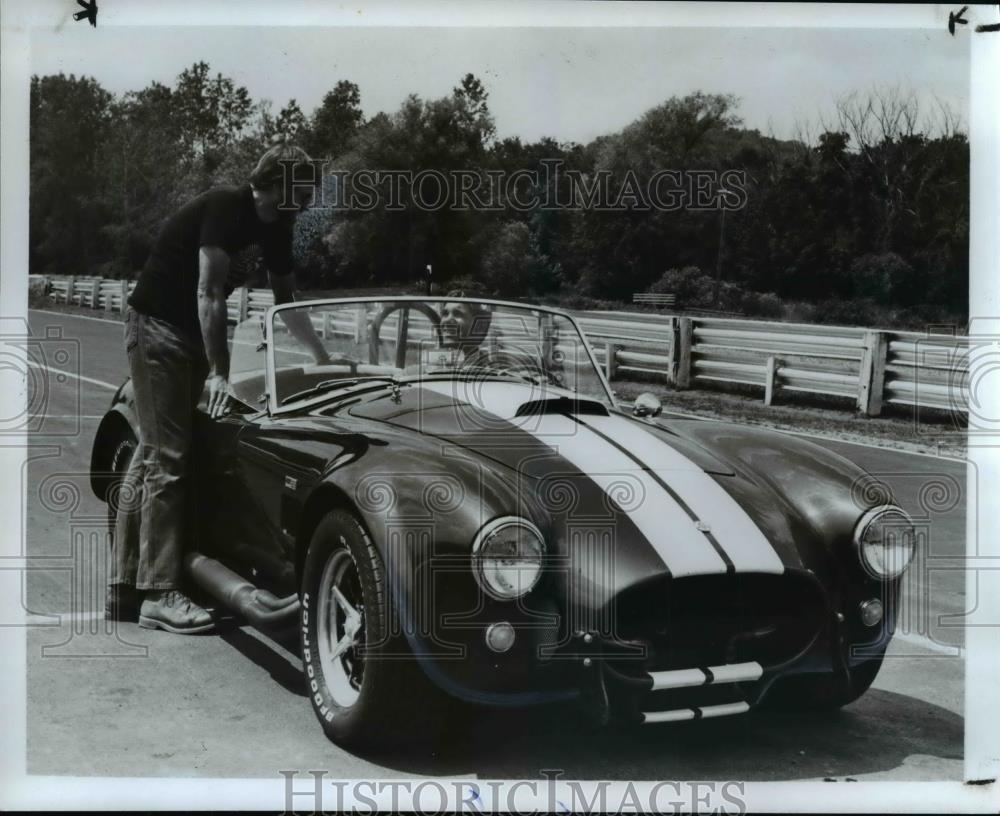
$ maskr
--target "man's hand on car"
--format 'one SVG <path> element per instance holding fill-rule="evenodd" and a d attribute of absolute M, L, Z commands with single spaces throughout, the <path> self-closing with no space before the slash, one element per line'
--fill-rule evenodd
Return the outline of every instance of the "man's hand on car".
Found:
<path fill-rule="evenodd" d="M 229 385 L 228 380 L 225 376 L 218 374 L 210 375 L 208 379 L 209 396 L 207 409 L 210 417 L 217 418 L 228 413 L 229 409 Z"/>

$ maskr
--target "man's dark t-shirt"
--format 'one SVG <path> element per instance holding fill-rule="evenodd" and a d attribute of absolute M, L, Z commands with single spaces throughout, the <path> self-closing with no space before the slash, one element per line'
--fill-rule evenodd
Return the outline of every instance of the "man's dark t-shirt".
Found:
<path fill-rule="evenodd" d="M 204 246 L 216 246 L 226 251 L 231 259 L 225 290 L 227 296 L 238 286 L 243 284 L 253 264 L 246 262 L 248 256 L 260 253 L 271 275 L 287 275 L 292 270 L 292 239 L 294 220 L 283 214 L 274 222 L 264 223 L 256 215 L 250 185 L 237 187 L 218 187 L 201 194 L 183 206 L 165 223 L 143 268 L 128 302 L 138 311 L 167 321 L 186 331 L 199 333 L 197 288 L 199 275 L 199 249 Z"/>

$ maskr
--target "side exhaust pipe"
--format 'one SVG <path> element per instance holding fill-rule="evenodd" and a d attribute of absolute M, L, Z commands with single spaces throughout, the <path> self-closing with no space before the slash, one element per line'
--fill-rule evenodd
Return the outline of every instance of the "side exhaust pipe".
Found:
<path fill-rule="evenodd" d="M 185 558 L 185 565 L 189 574 L 200 587 L 227 608 L 240 614 L 255 628 L 266 630 L 281 629 L 293 623 L 299 614 L 300 602 L 296 594 L 282 599 L 267 591 L 258 588 L 216 560 L 197 552 L 191 552 Z"/>

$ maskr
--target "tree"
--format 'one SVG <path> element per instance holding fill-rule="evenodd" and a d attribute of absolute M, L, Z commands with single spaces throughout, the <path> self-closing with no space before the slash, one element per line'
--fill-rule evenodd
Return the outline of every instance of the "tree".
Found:
<path fill-rule="evenodd" d="M 179 122 L 174 114 L 174 96 L 170 88 L 155 82 L 139 92 L 128 92 L 114 102 L 111 109 L 112 123 L 101 151 L 106 186 L 103 190 L 104 200 L 110 216 L 104 230 L 114 247 L 108 272 L 113 275 L 129 276 L 144 262 L 160 224 L 188 193 L 193 193 L 198 183 L 191 156 L 184 148 Z"/>
<path fill-rule="evenodd" d="M 109 132 L 112 98 L 93 78 L 60 75 L 31 78 L 30 90 L 30 168 L 32 183 L 29 199 L 30 261 L 33 270 L 58 274 L 83 274 L 107 252 L 101 229 L 105 217 L 98 194 L 104 185 L 102 146 Z"/>
<path fill-rule="evenodd" d="M 422 276 L 427 263 L 433 264 L 436 278 L 444 280 L 478 270 L 491 218 L 487 213 L 450 207 L 447 173 L 457 169 L 481 171 L 487 161 L 486 144 L 494 130 L 484 88 L 469 74 L 457 88 L 447 97 L 429 101 L 410 94 L 393 115 L 377 115 L 358 129 L 351 142 L 352 149 L 338 160 L 341 170 L 406 170 L 421 186 L 414 190 L 403 182 L 398 193 L 401 208 L 395 210 L 384 207 L 390 191 L 383 187 L 383 205 L 366 212 L 345 212 L 326 241 L 336 257 L 336 274 L 346 281 L 403 282 Z M 432 206 L 440 195 L 444 197 L 438 210 Z M 438 179 L 444 176 L 443 190 Z M 348 201 L 352 191 L 348 183 Z"/>
<path fill-rule="evenodd" d="M 274 121 L 274 132 L 294 141 L 301 140 L 308 128 L 308 120 L 296 101 L 293 97 L 285 107 L 280 110 Z"/>
<path fill-rule="evenodd" d="M 495 134 L 495 124 L 488 107 L 488 93 L 482 82 L 472 74 L 468 73 L 463 78 L 459 86 L 453 89 L 453 95 L 459 102 L 464 121 L 462 123 L 467 131 L 478 133 L 480 144 L 485 146 L 492 140 Z"/>
<path fill-rule="evenodd" d="M 553 271 L 547 258 L 540 253 L 537 243 L 528 225 L 520 221 L 507 221 L 501 225 L 484 250 L 480 280 L 488 292 L 501 297 L 519 297 L 551 287 Z"/>
<path fill-rule="evenodd" d="M 305 148 L 313 157 L 333 160 L 349 150 L 353 139 L 363 122 L 363 114 L 360 107 L 360 89 L 355 83 L 341 79 L 332 90 L 326 93 L 320 105 L 313 113 L 310 121 Z"/>
<path fill-rule="evenodd" d="M 423 203 L 436 194 L 434 174 L 444 174 L 446 199 L 439 210 L 420 205 L 405 179 L 397 179 L 399 208 L 388 208 L 388 184 L 373 209 L 352 211 L 310 210 L 297 221 L 294 250 L 305 283 L 323 285 L 399 284 L 421 276 L 432 262 L 436 281 L 474 281 L 491 292 L 530 296 L 554 292 L 611 301 L 653 287 L 677 294 L 690 305 L 711 306 L 716 281 L 699 270 L 715 270 L 720 242 L 720 212 L 684 206 L 677 209 L 550 209 L 541 202 L 569 202 L 576 185 L 607 177 L 611 201 L 628 183 L 645 192 L 653 174 L 665 169 L 680 173 L 680 190 L 690 193 L 688 170 L 740 170 L 744 175 L 745 203 L 727 214 L 719 301 L 724 307 L 777 317 L 788 300 L 804 319 L 912 325 L 921 321 L 961 320 L 967 312 L 969 205 L 969 145 L 958 116 L 944 103 L 922 109 L 913 94 L 892 86 L 840 98 L 833 121 L 801 126 L 798 138 L 783 140 L 741 126 L 734 96 L 700 93 L 667 99 L 621 129 L 580 145 L 545 137 L 529 144 L 516 137 L 497 139 L 486 86 L 470 73 L 438 100 L 408 96 L 397 110 L 363 118 L 357 84 L 339 80 L 309 117 L 293 98 L 275 114 L 269 100 L 253 101 L 246 90 L 200 61 L 181 73 L 172 87 L 158 83 L 113 96 L 91 78 L 59 75 L 31 78 L 30 259 L 32 271 L 129 276 L 142 264 L 163 221 L 184 202 L 215 183 L 242 184 L 277 132 L 298 140 L 314 157 L 335 159 L 339 170 L 403 171 L 411 178 L 424 172 Z M 533 193 L 537 204 L 524 210 L 508 204 L 503 189 L 491 191 L 503 210 L 455 208 L 453 170 L 481 180 L 480 195 L 490 192 L 491 173 L 537 172 Z"/>
<path fill-rule="evenodd" d="M 232 80 L 217 73 L 215 77 L 209 76 L 210 66 L 201 60 L 179 75 L 174 93 L 177 114 L 180 118 L 180 127 L 185 146 L 203 159 L 209 172 L 216 167 L 221 159 L 221 152 L 243 135 L 251 122 L 254 106 L 246 88 L 235 84 Z"/>

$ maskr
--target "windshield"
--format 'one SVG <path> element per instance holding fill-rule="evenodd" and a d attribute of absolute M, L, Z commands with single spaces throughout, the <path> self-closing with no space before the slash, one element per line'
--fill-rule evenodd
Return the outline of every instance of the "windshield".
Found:
<path fill-rule="evenodd" d="M 282 410 L 364 382 L 396 384 L 445 379 L 498 379 L 529 383 L 557 395 L 567 393 L 611 403 L 610 392 L 574 322 L 564 315 L 537 308 L 479 300 L 402 298 L 391 300 L 351 300 L 315 301 L 279 307 L 270 312 L 266 346 L 257 340 L 261 333 L 260 316 L 241 323 L 234 334 L 233 371 L 247 371 L 264 363 L 271 367 L 266 388 L 272 410 Z M 232 386 L 242 401 L 260 400 L 260 378 L 250 377 L 245 387 Z"/>

